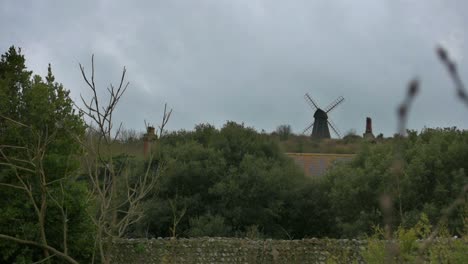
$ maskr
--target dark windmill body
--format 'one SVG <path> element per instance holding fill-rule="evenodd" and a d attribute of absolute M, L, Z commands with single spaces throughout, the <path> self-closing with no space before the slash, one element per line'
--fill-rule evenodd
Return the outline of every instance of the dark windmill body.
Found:
<path fill-rule="evenodd" d="M 316 139 L 331 138 L 329 128 L 330 126 L 338 138 L 342 138 L 336 126 L 328 117 L 328 113 L 334 109 L 338 105 L 344 101 L 344 98 L 340 96 L 327 107 L 323 110 L 319 107 L 311 97 L 306 93 L 304 97 L 313 110 L 315 111 L 314 116 L 314 122 L 309 125 L 303 132 L 305 134 L 312 128 L 312 132 L 311 137 Z"/>

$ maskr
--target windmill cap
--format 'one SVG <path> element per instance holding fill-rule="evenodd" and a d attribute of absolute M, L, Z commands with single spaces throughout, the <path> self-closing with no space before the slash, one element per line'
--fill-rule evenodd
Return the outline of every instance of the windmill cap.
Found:
<path fill-rule="evenodd" d="M 323 119 L 328 119 L 328 117 L 326 113 L 327 112 L 322 111 L 324 110 L 318 109 L 317 110 L 314 115 L 314 118 Z"/>

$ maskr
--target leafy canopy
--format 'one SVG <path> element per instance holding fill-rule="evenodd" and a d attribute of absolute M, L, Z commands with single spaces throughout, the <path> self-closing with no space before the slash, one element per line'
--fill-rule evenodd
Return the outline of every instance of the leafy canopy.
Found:
<path fill-rule="evenodd" d="M 77 259 L 84 261 L 91 255 L 90 246 L 87 240 L 93 233 L 85 212 L 86 208 L 86 187 L 74 180 L 80 167 L 79 156 L 82 152 L 75 138 L 84 136 L 85 125 L 80 115 L 75 112 L 68 90 L 55 81 L 50 64 L 45 80 L 37 75 L 33 76 L 31 71 L 28 71 L 21 50 L 12 47 L 0 58 L 0 141 L 1 149 L 0 182 L 17 186 L 21 185 L 14 169 L 9 164 L 29 167 L 31 171 L 19 170 L 19 176 L 32 190 L 32 198 L 37 205 L 45 201 L 45 221 L 44 225 L 48 244 L 63 251 L 63 221 L 67 221 L 68 229 L 68 252 Z M 4 185 L 0 186 L 0 233 L 34 241 L 40 241 L 39 237 L 38 218 L 34 210 L 34 205 L 26 192 Z M 0 254 L 5 262 L 28 262 L 43 258 L 42 250 L 12 243 L 2 240 L 0 244 Z M 62 205 L 67 214 L 67 219 L 63 219 L 58 203 Z M 40 182 L 40 173 L 44 173 L 45 184 Z M 34 155 L 41 152 L 45 154 L 40 157 Z M 22 148 L 12 148 L 13 145 Z"/>

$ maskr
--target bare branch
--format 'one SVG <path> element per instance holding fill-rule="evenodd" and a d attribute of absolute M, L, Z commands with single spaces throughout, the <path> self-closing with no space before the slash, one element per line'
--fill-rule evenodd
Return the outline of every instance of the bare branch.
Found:
<path fill-rule="evenodd" d="M 11 184 L 4 183 L 0 183 L 0 186 L 3 186 L 17 189 L 21 190 L 26 191 L 25 187 L 24 186 L 20 186 Z"/>
<path fill-rule="evenodd" d="M 0 118 L 6 119 L 8 121 L 20 126 L 28 128 L 30 127 L 18 121 L 12 119 L 6 116 L 0 114 Z"/>
<path fill-rule="evenodd" d="M 48 261 L 56 256 L 54 253 L 53 255 L 51 255 L 43 259 L 36 262 L 31 263 L 34 264 L 38 264 L 46 262 L 50 262 Z"/>
<path fill-rule="evenodd" d="M 0 238 L 9 240 L 18 243 L 22 244 L 29 245 L 41 248 L 52 252 L 59 257 L 70 263 L 77 264 L 78 264 L 78 262 L 68 255 L 61 252 L 53 247 L 39 243 L 35 242 L 36 241 L 25 240 L 14 237 L 8 235 L 0 234 Z"/>
<path fill-rule="evenodd" d="M 91 77 L 87 77 L 83 67 L 80 63 L 80 71 L 86 83 L 92 92 L 91 99 L 86 101 L 82 96 L 83 107 L 79 110 L 89 117 L 93 125 L 89 125 L 98 132 L 97 142 L 92 138 L 85 141 L 79 141 L 90 153 L 92 158 L 85 158 L 84 162 L 87 167 L 87 173 L 92 184 L 90 200 L 96 203 L 96 211 L 90 214 L 97 231 L 95 245 L 103 263 L 109 263 L 108 240 L 125 235 L 127 228 L 141 219 L 143 215 L 141 204 L 144 199 L 155 186 L 158 175 L 154 176 L 149 166 L 143 175 L 137 175 L 134 183 L 130 181 L 128 173 L 128 156 L 121 164 L 115 161 L 113 144 L 119 137 L 122 131 L 121 122 L 114 133 L 113 113 L 130 83 L 125 81 L 126 75 L 126 68 L 124 67 L 117 87 L 111 84 L 106 88 L 106 99 L 99 98 L 94 80 L 94 58 L 92 56 Z M 164 130 L 173 110 L 168 111 L 166 105 L 160 129 L 160 134 L 164 134 Z M 119 197 L 120 193 L 127 196 Z"/>

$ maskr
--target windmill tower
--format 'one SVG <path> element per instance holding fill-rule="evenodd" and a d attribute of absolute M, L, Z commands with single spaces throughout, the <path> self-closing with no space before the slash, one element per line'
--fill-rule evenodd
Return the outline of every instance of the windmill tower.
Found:
<path fill-rule="evenodd" d="M 314 115 L 314 120 L 305 130 L 304 128 L 303 134 L 307 133 L 312 127 L 312 132 L 311 137 L 318 139 L 327 138 L 331 138 L 329 128 L 330 126 L 339 139 L 341 135 L 335 124 L 330 120 L 328 118 L 328 113 L 334 109 L 345 100 L 342 96 L 339 97 L 331 103 L 323 110 L 319 107 L 315 101 L 310 97 L 307 92 L 304 96 L 306 101 L 315 112 Z"/>

